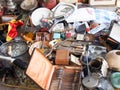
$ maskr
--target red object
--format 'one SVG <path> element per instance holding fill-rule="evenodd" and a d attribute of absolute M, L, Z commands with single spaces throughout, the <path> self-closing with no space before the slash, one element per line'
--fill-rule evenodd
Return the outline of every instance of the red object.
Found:
<path fill-rule="evenodd" d="M 90 28 L 86 28 L 86 32 L 90 31 Z"/>
<path fill-rule="evenodd" d="M 45 32 L 49 30 L 48 29 L 44 27 L 40 29 L 41 32 Z"/>
<path fill-rule="evenodd" d="M 3 14 L 3 11 L 0 11 L 0 16 L 4 15 Z"/>
<path fill-rule="evenodd" d="M 0 16 L 3 16 L 5 11 L 5 8 L 4 7 L 0 9 Z"/>
<path fill-rule="evenodd" d="M 72 35 L 73 34 L 69 31 L 67 31 L 65 35 L 67 37 L 65 38 L 70 38 Z"/>
<path fill-rule="evenodd" d="M 57 3 L 57 1 L 55 0 L 49 0 L 43 1 L 45 0 L 40 0 L 40 2 L 41 6 L 45 7 L 49 9 L 51 9 L 55 7 Z"/>
<path fill-rule="evenodd" d="M 66 33 L 66 38 L 70 38 L 71 37 L 71 33 Z"/>
<path fill-rule="evenodd" d="M 6 39 L 6 41 L 9 41 L 16 37 L 18 35 L 17 28 L 16 30 L 17 26 L 19 26 L 23 25 L 23 23 L 20 19 L 19 21 L 14 20 L 8 23 L 8 31 Z"/>

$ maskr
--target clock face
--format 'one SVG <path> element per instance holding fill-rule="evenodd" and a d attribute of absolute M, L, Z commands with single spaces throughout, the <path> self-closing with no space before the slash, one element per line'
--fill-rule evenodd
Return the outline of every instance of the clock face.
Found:
<path fill-rule="evenodd" d="M 28 49 L 28 47 L 26 43 L 27 42 L 21 41 L 17 40 L 19 41 L 13 41 L 15 40 L 8 42 L 1 45 L 0 48 L 0 53 L 1 53 L 6 56 L 16 57 L 21 55 L 25 53 Z"/>

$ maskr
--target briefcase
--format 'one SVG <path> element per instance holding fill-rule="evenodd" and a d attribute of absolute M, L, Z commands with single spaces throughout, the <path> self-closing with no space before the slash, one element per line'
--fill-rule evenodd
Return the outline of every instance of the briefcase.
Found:
<path fill-rule="evenodd" d="M 26 75 L 29 77 L 44 90 L 80 90 L 81 86 L 81 71 L 82 67 L 80 66 L 64 66 L 56 65 L 52 65 L 48 59 L 42 54 L 38 48 L 35 48 L 32 55 L 28 66 L 26 71 Z"/>

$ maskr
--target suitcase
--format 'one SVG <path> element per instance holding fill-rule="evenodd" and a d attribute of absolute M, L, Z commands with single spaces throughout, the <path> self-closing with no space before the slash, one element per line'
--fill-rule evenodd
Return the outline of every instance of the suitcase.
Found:
<path fill-rule="evenodd" d="M 38 48 L 35 48 L 31 57 L 31 59 L 28 66 L 26 71 L 26 75 L 29 77 L 44 90 L 80 90 L 81 86 L 81 71 L 82 67 L 80 66 L 64 66 L 56 65 L 52 65 L 48 59 L 42 54 Z"/>

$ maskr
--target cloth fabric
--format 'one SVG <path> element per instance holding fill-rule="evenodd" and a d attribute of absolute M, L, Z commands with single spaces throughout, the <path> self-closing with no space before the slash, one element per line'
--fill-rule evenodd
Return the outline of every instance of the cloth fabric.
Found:
<path fill-rule="evenodd" d="M 107 10 L 101 9 L 96 9 L 94 10 L 95 12 L 96 20 L 95 21 L 101 24 L 102 23 L 109 23 L 107 24 L 111 23 L 112 20 L 116 20 L 118 16 L 115 12 Z"/>
<path fill-rule="evenodd" d="M 9 41 L 16 37 L 18 34 L 17 29 L 16 31 L 17 26 L 19 26 L 23 25 L 23 22 L 21 20 L 15 21 L 17 20 L 13 20 L 7 23 L 8 25 L 8 30 L 6 38 L 6 41 Z"/>

